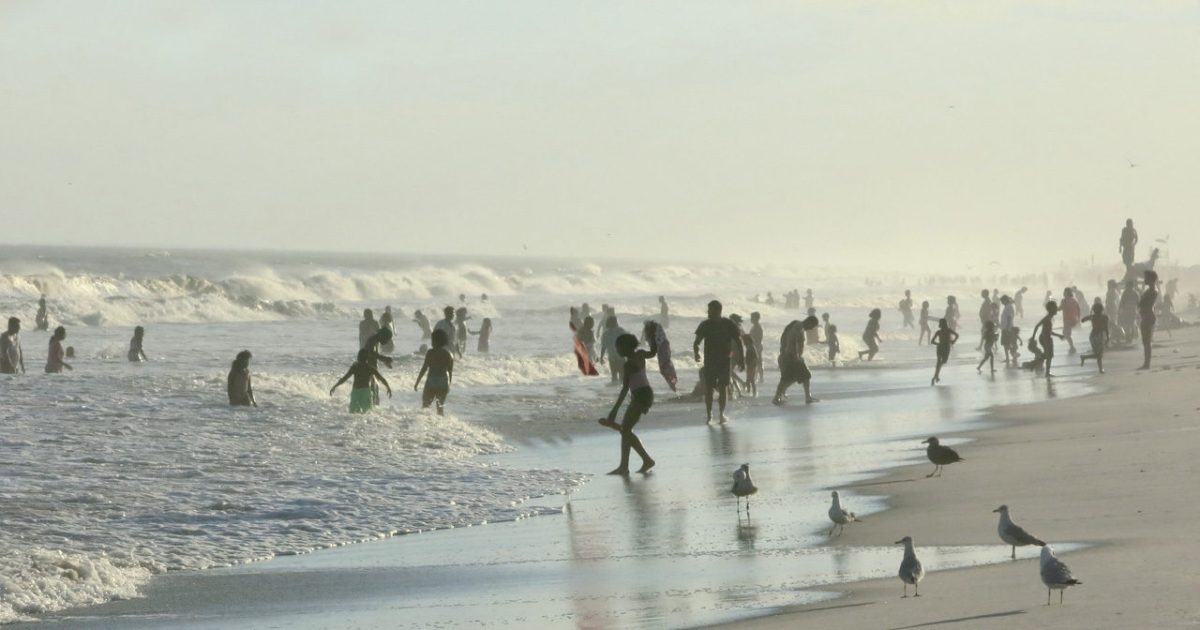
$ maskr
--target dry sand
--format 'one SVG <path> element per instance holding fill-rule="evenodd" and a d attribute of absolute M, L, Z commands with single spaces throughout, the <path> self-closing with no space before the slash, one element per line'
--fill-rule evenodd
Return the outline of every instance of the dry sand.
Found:
<path fill-rule="evenodd" d="M 1090 544 L 1089 549 L 1061 556 L 1084 584 L 1067 591 L 1064 606 L 1046 606 L 1046 590 L 1040 581 L 1036 547 L 1018 548 L 1018 560 L 996 565 L 928 573 L 921 585 L 922 598 L 901 599 L 902 585 L 898 578 L 847 584 L 845 597 L 832 602 L 784 609 L 771 616 L 722 626 L 732 628 L 893 628 L 952 627 L 975 628 L 1136 628 L 1200 626 L 1200 378 L 1200 328 L 1159 335 L 1153 371 L 1137 373 L 1141 351 L 1112 352 L 1099 382 L 1106 391 L 1087 397 L 997 409 L 992 416 L 1003 425 L 966 434 L 975 440 L 957 449 L 967 461 L 947 467 L 942 478 L 925 479 L 933 465 L 902 468 L 868 484 L 891 495 L 892 509 L 848 528 L 831 545 L 867 545 L 889 543 L 910 534 L 920 546 L 998 543 L 996 506 L 1008 503 L 1016 522 L 1047 542 L 1068 541 Z M 897 569 L 903 549 L 896 547 Z"/>

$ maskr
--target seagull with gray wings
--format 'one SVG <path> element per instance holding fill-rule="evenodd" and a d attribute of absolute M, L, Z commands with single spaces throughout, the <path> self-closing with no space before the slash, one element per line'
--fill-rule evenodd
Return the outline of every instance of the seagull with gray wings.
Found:
<path fill-rule="evenodd" d="M 910 536 L 906 536 L 894 544 L 905 544 L 904 556 L 899 569 L 898 575 L 904 584 L 904 598 L 908 597 L 907 592 L 907 586 L 910 584 L 914 585 L 914 597 L 919 597 L 919 582 L 924 578 L 924 570 L 920 561 L 916 556 L 913 544 L 913 540 Z"/>
<path fill-rule="evenodd" d="M 1015 547 L 1030 545 L 1045 546 L 1046 543 L 1030 534 L 1024 529 L 1013 522 L 1007 505 L 1001 505 L 992 513 L 999 513 L 998 533 L 1001 540 L 1012 546 L 1012 559 L 1015 559 Z"/>
<path fill-rule="evenodd" d="M 746 512 L 748 519 L 750 514 L 749 501 L 749 496 L 755 494 L 758 489 L 755 485 L 750 475 L 749 463 L 743 465 L 733 473 L 733 485 L 731 491 L 738 499 L 738 513 L 740 518 L 741 509 L 740 502 L 742 497 L 746 497 Z"/>
<path fill-rule="evenodd" d="M 1069 567 L 1055 556 L 1051 546 L 1047 544 L 1042 547 L 1040 562 L 1040 575 L 1043 582 L 1047 587 L 1048 591 L 1047 598 L 1047 605 L 1051 604 L 1051 590 L 1060 590 L 1060 606 L 1063 602 L 1063 592 L 1071 586 L 1082 584 L 1082 582 L 1074 578 Z"/>
<path fill-rule="evenodd" d="M 827 535 L 832 535 L 834 529 L 838 529 L 838 534 L 840 535 L 845 524 L 853 522 L 859 522 L 859 520 L 853 512 L 846 511 L 841 505 L 839 491 L 832 491 L 832 503 L 828 513 L 829 518 L 834 524 L 827 533 Z"/>

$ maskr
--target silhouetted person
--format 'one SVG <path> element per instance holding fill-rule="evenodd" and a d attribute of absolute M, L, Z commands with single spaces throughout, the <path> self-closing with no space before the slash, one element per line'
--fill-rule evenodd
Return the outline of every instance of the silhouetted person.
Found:
<path fill-rule="evenodd" d="M 1076 349 L 1073 342 L 1073 330 L 1080 324 L 1081 314 L 1081 307 L 1079 302 L 1075 299 L 1072 288 L 1064 288 L 1063 297 L 1060 310 L 1062 314 L 1062 327 L 1063 331 L 1062 336 L 1069 344 L 1069 354 L 1076 354 Z"/>
<path fill-rule="evenodd" d="M 756 311 L 751 313 L 750 319 L 751 323 L 749 334 L 753 340 L 758 360 L 758 364 L 756 368 L 759 383 L 764 382 L 763 355 L 763 344 L 764 332 L 761 323 L 761 314 Z"/>
<path fill-rule="evenodd" d="M 1014 334 L 1015 326 L 1015 310 L 1010 296 L 1004 295 L 999 298 L 1001 304 L 1000 325 L 1000 344 L 1005 354 L 1005 365 L 1010 364 L 1010 358 L 1013 365 L 1017 360 L 1019 342 Z"/>
<path fill-rule="evenodd" d="M 857 353 L 860 360 L 867 354 L 867 360 L 872 360 L 879 350 L 878 343 L 882 341 L 879 333 L 881 314 L 880 309 L 873 309 L 869 315 L 869 319 L 863 334 L 862 339 L 867 345 L 868 349 Z"/>
<path fill-rule="evenodd" d="M 253 392 L 251 375 L 249 365 L 253 354 L 248 350 L 243 350 L 236 355 L 227 377 L 227 393 L 230 406 L 252 406 L 257 407 Z"/>
<path fill-rule="evenodd" d="M 931 387 L 940 381 L 940 370 L 948 361 L 953 344 L 956 343 L 959 337 L 958 333 L 951 329 L 948 322 L 944 317 L 938 320 L 939 327 L 930 340 L 930 344 L 936 346 L 936 360 L 935 373 L 931 381 Z"/>
<path fill-rule="evenodd" d="M 919 347 L 926 339 L 932 344 L 932 331 L 929 324 L 931 317 L 929 312 L 930 306 L 929 301 L 922 301 L 919 317 L 920 331 L 918 342 Z"/>
<path fill-rule="evenodd" d="M 805 330 L 819 327 L 819 320 L 815 317 L 809 317 L 802 321 L 793 321 L 786 326 L 780 337 L 780 349 L 777 361 L 780 369 L 780 380 L 772 403 L 781 406 L 786 399 L 786 392 L 792 383 L 801 383 L 805 393 L 806 404 L 820 401 L 811 395 L 811 374 L 804 357 L 804 348 Z"/>
<path fill-rule="evenodd" d="M 423 314 L 421 310 L 415 310 L 413 320 L 418 325 L 422 333 L 422 340 L 430 338 L 432 333 L 430 322 L 427 317 Z"/>
<path fill-rule="evenodd" d="M 659 296 L 660 312 L 660 316 L 659 320 L 664 329 L 669 327 L 670 316 L 668 303 L 665 299 L 665 296 Z"/>
<path fill-rule="evenodd" d="M 1091 314 L 1082 318 L 1083 322 L 1091 321 L 1092 329 L 1089 335 L 1089 340 L 1092 352 L 1081 355 L 1081 368 L 1085 363 L 1087 359 L 1095 359 L 1100 373 L 1104 373 L 1103 360 L 1105 349 L 1109 339 L 1109 324 L 1108 317 L 1104 313 L 1104 307 L 1098 302 L 1093 305 Z"/>
<path fill-rule="evenodd" d="M 1135 256 L 1135 249 L 1138 242 L 1138 234 L 1133 225 L 1132 219 L 1127 219 L 1125 226 L 1122 230 L 1120 240 L 1119 250 L 1122 256 L 1123 263 L 1128 267 L 1134 264 Z"/>
<path fill-rule="evenodd" d="M 1034 328 L 1031 334 L 1030 343 L 1036 337 L 1040 345 L 1041 351 L 1041 358 L 1044 363 L 1046 379 L 1053 377 L 1051 370 L 1054 353 L 1053 337 L 1064 339 L 1063 335 L 1053 332 L 1053 320 L 1058 311 L 1058 304 L 1052 300 L 1045 305 L 1046 314 Z"/>
<path fill-rule="evenodd" d="M 36 329 L 40 331 L 48 330 L 49 326 L 49 322 L 46 299 L 45 295 L 42 294 L 38 302 L 38 309 L 35 318 Z"/>
<path fill-rule="evenodd" d="M 54 331 L 50 339 L 49 343 L 47 363 L 45 367 L 45 373 L 61 373 L 64 369 L 73 370 L 72 366 L 65 362 L 65 352 L 62 342 L 66 337 L 66 329 L 62 326 L 58 326 Z"/>
<path fill-rule="evenodd" d="M 981 334 L 981 343 L 984 354 L 980 362 L 977 367 L 977 372 L 981 371 L 983 365 L 990 362 L 990 369 L 991 373 L 995 374 L 994 359 L 994 353 L 998 335 L 996 329 L 996 324 L 990 320 L 983 323 Z"/>
<path fill-rule="evenodd" d="M 1144 280 L 1145 288 L 1138 302 L 1138 309 L 1140 317 L 1140 329 L 1144 354 L 1144 363 L 1138 370 L 1149 370 L 1151 364 L 1152 342 L 1156 321 L 1155 304 L 1158 297 L 1157 283 L 1158 277 L 1156 272 L 1147 269 L 1144 273 Z"/>
<path fill-rule="evenodd" d="M 1023 303 L 1024 296 L 1028 289 L 1027 287 L 1023 286 L 1015 293 L 1014 299 L 1015 313 L 1017 317 L 1022 319 L 1024 318 Z"/>
<path fill-rule="evenodd" d="M 390 329 L 386 328 L 381 328 L 372 335 L 366 339 L 362 349 L 367 351 L 367 362 L 371 368 L 378 369 L 378 364 L 381 362 L 389 368 L 393 366 L 393 361 L 392 357 L 381 354 L 382 347 L 391 343 L 392 339 L 392 333 Z M 374 405 L 378 405 L 380 401 L 378 390 L 378 386 L 372 380 L 371 385 Z"/>
<path fill-rule="evenodd" d="M 588 353 L 588 357 L 594 364 L 598 359 L 595 350 L 596 337 L 594 327 L 594 320 L 590 315 L 583 319 L 581 326 L 576 330 L 575 335 L 578 340 L 583 344 Z"/>
<path fill-rule="evenodd" d="M 812 345 L 816 345 L 820 343 L 820 335 L 821 329 L 818 327 L 805 330 L 806 339 L 806 343 Z M 816 308 L 808 308 L 805 314 L 807 318 L 816 316 Z"/>
<path fill-rule="evenodd" d="M 1119 326 L 1122 332 L 1122 343 L 1132 343 L 1137 336 L 1137 315 L 1140 296 L 1137 290 L 1135 281 L 1130 280 L 1125 283 L 1125 287 L 1120 298 L 1117 317 Z"/>
<path fill-rule="evenodd" d="M 394 342 L 395 328 L 394 319 L 391 306 L 386 306 L 378 321 L 380 329 L 385 329 L 390 330 L 391 334 L 387 342 L 381 346 L 380 351 L 384 353 L 390 353 L 394 352 Z"/>
<path fill-rule="evenodd" d="M 470 317 L 466 307 L 459 307 L 455 313 L 455 343 L 456 355 L 460 358 L 465 354 L 469 332 L 466 322 Z"/>
<path fill-rule="evenodd" d="M 131 339 L 127 356 L 128 361 L 133 362 L 143 362 L 148 360 L 143 348 L 144 336 L 145 332 L 143 326 L 137 326 Z"/>
<path fill-rule="evenodd" d="M 444 317 L 435 324 L 434 331 L 441 330 L 446 334 L 448 342 L 448 349 L 453 350 L 456 346 L 455 341 L 457 337 L 457 327 L 454 321 L 455 315 L 455 309 L 451 306 L 446 306 L 443 310 Z"/>
<path fill-rule="evenodd" d="M 621 454 L 619 466 L 607 474 L 616 475 L 629 475 L 629 454 L 631 449 L 637 452 L 643 462 L 638 472 L 646 473 L 656 464 L 633 431 L 640 418 L 651 409 L 654 399 L 653 391 L 649 383 L 646 367 L 646 360 L 655 356 L 658 348 L 652 339 L 649 351 L 637 350 L 638 341 L 635 336 L 625 333 L 619 336 L 615 342 L 617 352 L 623 359 L 622 386 L 616 402 L 607 417 L 600 422 L 604 425 L 619 431 L 621 435 Z M 630 394 L 630 402 L 620 424 L 615 423 L 617 413 L 627 394 Z"/>
<path fill-rule="evenodd" d="M 903 317 L 903 327 L 908 328 L 914 327 L 913 302 L 911 295 L 911 290 L 905 290 L 904 297 L 899 303 L 899 309 Z"/>
<path fill-rule="evenodd" d="M 388 396 L 392 397 L 392 392 L 387 381 L 369 362 L 370 351 L 366 349 L 360 349 L 357 355 L 357 359 L 350 367 L 346 373 L 330 390 L 330 396 L 333 396 L 335 389 L 353 377 L 349 409 L 350 413 L 366 413 L 373 407 L 374 399 L 372 385 L 376 380 L 384 385 L 387 390 Z"/>
<path fill-rule="evenodd" d="M 959 305 L 955 296 L 952 295 L 947 297 L 947 305 L 944 316 L 950 329 L 951 330 L 956 332 L 958 328 L 958 324 L 960 317 Z"/>
<path fill-rule="evenodd" d="M 601 349 L 600 360 L 604 361 L 607 355 L 611 383 L 620 383 L 624 361 L 624 357 L 618 352 L 616 341 L 620 336 L 628 333 L 620 327 L 616 316 L 609 316 L 601 337 Z"/>
<path fill-rule="evenodd" d="M 359 324 L 359 348 L 366 348 L 367 340 L 379 330 L 380 326 L 376 320 L 371 309 L 364 309 L 363 314 L 363 319 Z"/>
<path fill-rule="evenodd" d="M 426 352 L 423 364 L 414 384 L 414 391 L 417 391 L 422 379 L 428 373 L 424 390 L 422 394 L 422 408 L 428 408 L 436 401 L 438 415 L 444 415 L 444 406 L 452 380 L 454 359 L 447 348 L 449 342 L 444 330 L 434 330 L 432 337 L 433 347 Z"/>
<path fill-rule="evenodd" d="M 20 319 L 16 317 L 9 317 L 6 333 L 0 334 L 0 373 L 7 374 L 17 374 L 18 368 L 23 375 L 25 370 L 19 336 L 20 328 Z"/>
<path fill-rule="evenodd" d="M 978 314 L 980 320 L 981 332 L 980 342 L 976 349 L 977 351 L 983 347 L 983 330 L 988 322 L 991 321 L 992 313 L 992 301 L 990 297 L 990 293 L 987 289 L 981 290 L 981 303 Z"/>
<path fill-rule="evenodd" d="M 837 335 L 837 326 L 831 324 L 826 327 L 826 338 L 824 343 L 828 346 L 828 359 L 832 366 L 836 364 L 836 360 L 840 352 L 840 342 Z"/>
<path fill-rule="evenodd" d="M 814 301 L 814 297 L 812 289 L 806 289 L 804 300 L 804 305 L 806 312 L 812 311 L 808 314 L 813 314 L 812 312 L 815 312 Z"/>
<path fill-rule="evenodd" d="M 476 333 L 479 337 L 477 345 L 477 351 L 481 353 L 490 353 L 490 336 L 493 329 L 493 325 L 490 318 L 484 318 L 481 323 L 480 330 Z"/>
<path fill-rule="evenodd" d="M 696 330 L 693 350 L 696 362 L 701 362 L 700 345 L 704 343 L 705 391 L 705 403 L 708 423 L 712 421 L 713 389 L 719 390 L 719 401 L 720 423 L 727 421 L 725 410 L 732 369 L 731 361 L 735 351 L 743 370 L 744 364 L 741 359 L 744 355 L 739 329 L 731 320 L 722 316 L 722 305 L 717 299 L 708 303 L 708 319 L 700 323 Z"/>

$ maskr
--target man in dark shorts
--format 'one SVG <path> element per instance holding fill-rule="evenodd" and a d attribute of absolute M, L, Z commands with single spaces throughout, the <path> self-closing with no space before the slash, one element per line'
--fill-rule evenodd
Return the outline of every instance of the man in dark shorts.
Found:
<path fill-rule="evenodd" d="M 794 383 L 802 384 L 805 394 L 806 405 L 820 400 L 810 395 L 811 373 L 806 364 L 804 356 L 805 331 L 815 329 L 821 322 L 814 316 L 810 316 L 802 321 L 792 321 L 784 330 L 781 336 L 781 344 L 778 361 L 780 372 L 780 381 L 772 403 L 782 405 L 786 399 L 786 390 Z"/>
<path fill-rule="evenodd" d="M 707 423 L 712 421 L 713 390 L 718 388 L 720 422 L 726 422 L 725 408 L 731 375 L 732 356 L 737 356 L 739 368 L 744 369 L 744 350 L 739 329 L 730 319 L 722 317 L 722 304 L 714 299 L 708 305 L 708 318 L 699 325 L 695 334 L 694 350 L 695 360 L 700 363 L 700 343 L 704 342 L 704 379 L 703 386 L 707 417 Z"/>

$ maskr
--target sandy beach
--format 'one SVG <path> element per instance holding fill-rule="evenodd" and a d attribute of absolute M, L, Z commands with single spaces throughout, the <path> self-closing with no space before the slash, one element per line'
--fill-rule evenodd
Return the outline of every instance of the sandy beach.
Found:
<path fill-rule="evenodd" d="M 948 467 L 942 479 L 925 480 L 932 465 L 901 468 L 870 484 L 887 489 L 888 512 L 847 528 L 844 535 L 828 543 L 835 546 L 877 544 L 911 534 L 918 546 L 986 544 L 997 540 L 995 507 L 1006 502 L 1019 525 L 1048 542 L 1071 540 L 1089 544 L 1087 549 L 1062 556 L 1083 584 L 1066 592 L 1064 607 L 1045 605 L 1046 590 L 1039 580 L 1036 548 L 1018 548 L 1018 560 L 962 570 L 930 572 L 922 583 L 921 599 L 901 599 L 901 582 L 895 577 L 848 585 L 845 596 L 830 602 L 782 609 L 767 617 L 724 626 L 728 628 L 793 628 L 799 626 L 853 628 L 1115 628 L 1188 627 L 1200 626 L 1200 535 L 1194 524 L 1200 520 L 1196 481 L 1200 468 L 1196 455 L 1200 409 L 1195 388 L 1200 379 L 1200 331 L 1195 328 L 1157 334 L 1155 366 L 1150 372 L 1134 372 L 1142 357 L 1135 351 L 1112 352 L 1107 358 L 1102 392 L 1081 398 L 996 409 L 990 416 L 1003 425 L 971 432 L 972 442 L 959 450 L 967 462 Z M 894 559 L 898 567 L 902 550 L 897 546 Z"/>

